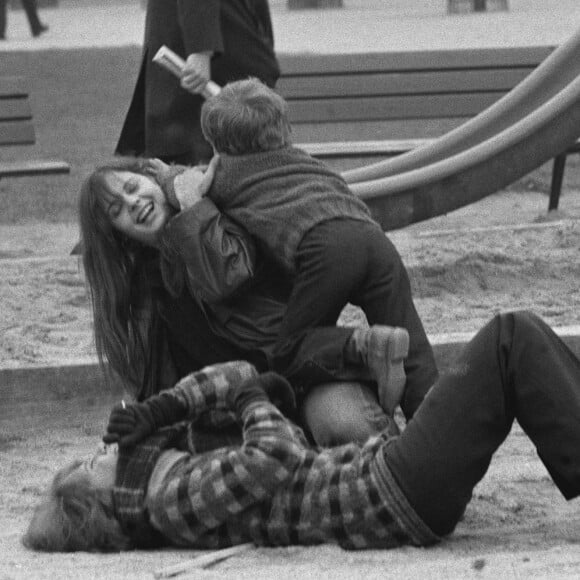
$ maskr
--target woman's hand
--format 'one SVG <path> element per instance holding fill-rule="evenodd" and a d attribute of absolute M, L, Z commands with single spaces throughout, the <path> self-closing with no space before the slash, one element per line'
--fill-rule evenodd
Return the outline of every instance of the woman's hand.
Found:
<path fill-rule="evenodd" d="M 207 195 L 212 184 L 219 161 L 219 156 L 215 154 L 206 169 L 199 166 L 188 169 L 176 177 L 174 183 L 175 193 L 182 210 L 192 207 Z"/>

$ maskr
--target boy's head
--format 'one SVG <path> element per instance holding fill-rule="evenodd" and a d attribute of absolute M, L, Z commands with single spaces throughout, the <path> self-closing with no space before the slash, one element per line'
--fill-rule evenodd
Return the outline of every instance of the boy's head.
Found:
<path fill-rule="evenodd" d="M 287 103 L 282 97 L 255 78 L 228 83 L 218 95 L 206 100 L 201 111 L 201 126 L 205 137 L 218 153 L 237 155 L 267 151 L 279 149 L 290 144 L 291 129 L 287 114 Z"/>

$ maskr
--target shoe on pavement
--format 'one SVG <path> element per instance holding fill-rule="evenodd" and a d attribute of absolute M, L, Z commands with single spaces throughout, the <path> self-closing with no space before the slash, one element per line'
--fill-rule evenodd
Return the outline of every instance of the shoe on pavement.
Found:
<path fill-rule="evenodd" d="M 35 38 L 48 31 L 49 29 L 48 25 L 42 24 L 38 28 L 33 31 L 32 32 L 32 36 L 35 37 Z"/>

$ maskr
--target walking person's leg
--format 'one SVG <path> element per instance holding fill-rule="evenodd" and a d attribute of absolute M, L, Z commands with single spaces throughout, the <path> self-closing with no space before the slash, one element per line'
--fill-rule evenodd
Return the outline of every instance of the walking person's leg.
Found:
<path fill-rule="evenodd" d="M 0 0 L 0 40 L 4 40 L 6 37 L 7 9 L 8 0 Z"/>
<path fill-rule="evenodd" d="M 32 35 L 36 37 L 48 30 L 48 27 L 41 22 L 38 15 L 36 0 L 21 0 L 24 9 L 27 17 Z"/>
<path fill-rule="evenodd" d="M 469 343 L 455 366 L 436 383 L 400 437 L 388 443 L 378 461 L 388 470 L 419 517 L 438 535 L 445 535 L 453 530 L 471 498 L 473 489 L 486 473 L 493 454 L 509 433 L 514 419 L 518 421 L 537 448 L 540 457 L 562 494 L 568 499 L 580 494 L 580 362 L 568 348 L 546 324 L 533 314 L 521 312 L 498 315 Z"/>

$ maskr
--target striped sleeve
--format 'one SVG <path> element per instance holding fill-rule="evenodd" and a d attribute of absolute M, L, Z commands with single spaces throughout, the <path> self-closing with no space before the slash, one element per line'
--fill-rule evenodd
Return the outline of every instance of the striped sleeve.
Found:
<path fill-rule="evenodd" d="M 185 419 L 194 420 L 203 414 L 209 411 L 227 412 L 233 409 L 233 397 L 235 389 L 241 383 L 258 376 L 256 369 L 251 364 L 244 361 L 233 361 L 209 366 L 188 375 L 179 381 L 173 388 L 162 391 L 159 395 L 167 395 L 176 398 L 185 411 Z"/>
<path fill-rule="evenodd" d="M 241 447 L 224 449 L 198 456 L 190 457 L 185 467 L 172 473 L 156 493 L 149 506 L 152 520 L 168 535 L 190 545 L 195 545 L 202 538 L 226 524 L 231 524 L 248 509 L 270 499 L 278 489 L 292 479 L 304 460 L 305 447 L 293 428 L 276 408 L 267 402 L 257 402 L 249 406 L 244 418 L 244 441 Z"/>

